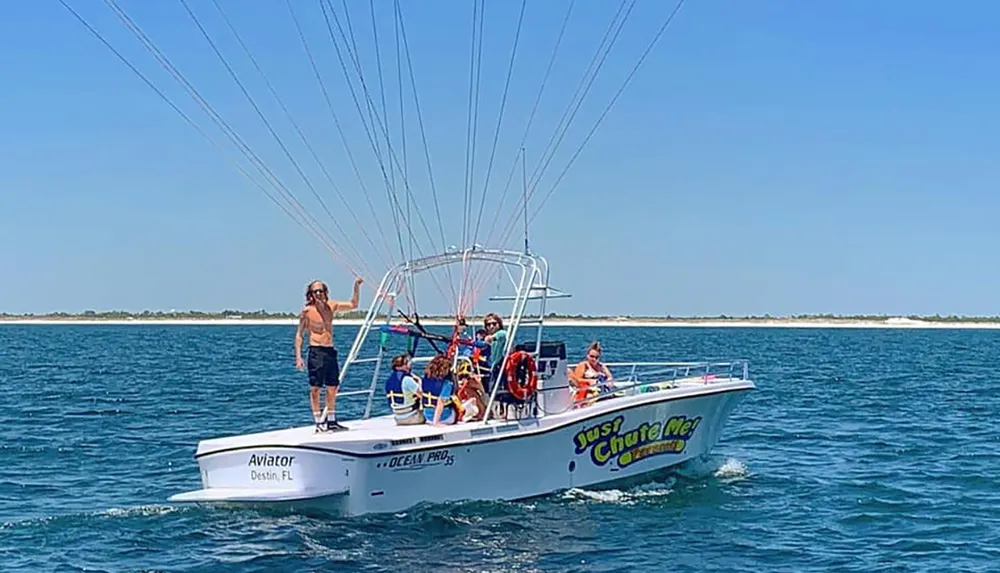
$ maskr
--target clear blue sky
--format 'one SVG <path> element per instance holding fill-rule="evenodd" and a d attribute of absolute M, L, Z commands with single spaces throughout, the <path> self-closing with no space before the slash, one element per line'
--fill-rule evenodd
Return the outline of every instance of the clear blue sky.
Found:
<path fill-rule="evenodd" d="M 989 2 L 761 2 L 688 0 L 617 104 L 532 225 L 532 246 L 553 263 L 553 283 L 575 294 L 550 310 L 597 314 L 1000 313 L 999 225 L 1000 45 L 995 30 L 1000 4 Z M 225 308 L 295 310 L 307 281 L 318 276 L 348 297 L 351 276 L 321 244 L 264 196 L 55 1 L 7 3 L 0 24 L 0 312 Z M 284 2 L 219 0 L 362 221 L 363 230 L 349 216 L 208 0 L 188 0 L 359 250 L 371 273 L 381 275 L 386 263 L 372 253 L 364 232 L 385 251 Z M 401 2 L 448 243 L 461 242 L 472 19 L 471 1 Z M 121 5 L 343 246 L 343 239 L 263 126 L 178 2 L 119 1 Z M 567 0 L 528 2 L 479 238 L 495 213 L 564 13 Z M 578 0 L 526 146 L 531 172 L 620 3 L 607 0 Z M 640 0 L 531 201 L 534 210 L 671 7 L 667 0 Z M 316 2 L 294 1 L 383 229 L 392 228 L 385 187 Z M 479 202 L 520 2 L 490 1 L 486 11 L 473 195 Z M 219 132 L 102 3 L 96 0 L 67 0 L 207 131 Z M 377 0 L 376 8 L 390 130 L 396 146 L 401 138 L 392 1 Z M 420 209 L 441 248 L 412 98 L 407 92 L 404 115 L 408 172 Z M 368 1 L 348 0 L 362 64 L 372 96 L 380 99 Z M 499 216 L 506 222 L 520 189 L 516 184 Z M 415 220 L 414 231 L 428 253 L 429 241 Z M 400 257 L 394 233 L 386 241 Z"/>

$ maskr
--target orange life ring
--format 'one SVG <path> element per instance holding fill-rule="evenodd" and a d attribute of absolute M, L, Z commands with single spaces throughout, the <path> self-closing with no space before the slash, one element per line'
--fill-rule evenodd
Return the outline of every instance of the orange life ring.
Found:
<path fill-rule="evenodd" d="M 508 357 L 506 367 L 507 387 L 512 396 L 519 400 L 523 401 L 536 392 L 537 388 L 537 378 L 535 361 L 530 353 L 523 351 L 516 351 Z M 518 371 L 523 367 L 527 370 L 526 375 L 521 375 L 527 379 L 522 383 L 518 378 Z"/>

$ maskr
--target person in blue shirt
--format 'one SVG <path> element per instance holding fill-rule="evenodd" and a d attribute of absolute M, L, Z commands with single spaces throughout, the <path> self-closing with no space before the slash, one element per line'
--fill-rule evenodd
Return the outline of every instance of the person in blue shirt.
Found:
<path fill-rule="evenodd" d="M 486 342 L 487 331 L 481 328 L 477 330 L 474 344 L 477 352 L 473 352 L 470 358 L 474 358 L 474 364 L 473 373 L 476 374 L 485 392 L 489 385 L 491 377 L 491 359 L 492 349 L 490 344 Z"/>
<path fill-rule="evenodd" d="M 425 418 L 421 403 L 422 399 L 422 383 L 420 379 L 411 373 L 412 363 L 409 355 L 403 354 L 393 358 L 392 363 L 393 370 L 385 384 L 386 397 L 391 408 L 397 425 L 416 425 L 425 423 Z"/>
<path fill-rule="evenodd" d="M 425 419 L 430 419 L 434 425 L 448 425 L 457 423 L 461 419 L 462 413 L 461 404 L 454 395 L 455 387 L 451 370 L 451 360 L 444 355 L 438 355 L 429 362 L 425 369 L 422 384 L 423 397 L 422 401 Z"/>
<path fill-rule="evenodd" d="M 507 334 L 504 329 L 501 317 L 495 313 L 489 313 L 484 318 L 484 325 L 486 332 L 485 340 L 490 346 L 490 368 L 492 369 L 503 357 L 506 344 L 506 338 Z"/>

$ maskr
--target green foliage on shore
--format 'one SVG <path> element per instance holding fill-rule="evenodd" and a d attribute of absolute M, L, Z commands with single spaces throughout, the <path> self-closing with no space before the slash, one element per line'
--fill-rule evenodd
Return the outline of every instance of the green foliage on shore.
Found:
<path fill-rule="evenodd" d="M 546 319 L 583 320 L 596 320 L 609 321 L 620 320 L 643 321 L 684 322 L 707 321 L 761 322 L 774 321 L 819 322 L 884 322 L 891 319 L 906 319 L 927 322 L 950 323 L 1000 323 L 1000 315 L 994 316 L 936 315 L 885 315 L 869 314 L 837 315 L 829 313 L 776 316 L 770 314 L 758 315 L 729 315 L 723 314 L 711 316 L 689 316 L 677 317 L 669 315 L 659 316 L 628 315 L 624 316 L 607 316 L 597 317 L 577 314 L 573 315 L 562 315 L 555 313 L 548 313 Z"/>
<path fill-rule="evenodd" d="M 675 317 L 670 315 L 662 316 L 635 315 L 619 316 L 595 316 L 579 314 L 547 313 L 546 318 L 550 320 L 597 321 L 691 322 L 702 321 L 764 322 L 776 320 L 799 322 L 884 322 L 890 319 L 906 319 L 940 323 L 1000 323 L 1000 316 L 934 315 L 930 316 L 912 315 L 905 316 L 891 315 L 837 315 L 829 313 L 817 314 L 800 314 L 788 316 L 756 315 L 728 315 Z M 140 312 L 87 310 L 81 313 L 58 312 L 42 314 L 20 314 L 0 313 L 0 320 L 79 320 L 84 321 L 107 320 L 285 320 L 297 318 L 297 314 L 290 312 L 271 312 L 264 310 L 246 311 L 227 309 L 220 312 L 190 311 L 144 311 Z M 363 319 L 366 311 L 358 310 L 346 313 L 338 313 L 337 319 Z M 452 316 L 422 316 L 423 321 L 453 320 Z M 482 317 L 468 316 L 468 324 L 475 324 L 482 321 Z"/>
<path fill-rule="evenodd" d="M 79 313 L 72 313 L 60 312 L 41 314 L 16 314 L 0 313 L 0 319 L 76 320 L 88 321 L 95 320 L 220 320 L 224 319 L 237 320 L 245 319 L 250 320 L 262 320 L 295 319 L 299 315 L 289 312 L 269 312 L 265 310 L 245 311 L 227 309 L 220 312 L 188 311 L 152 311 L 146 310 L 142 312 L 112 311 L 96 311 L 90 310 Z M 354 311 L 346 313 L 339 313 L 338 318 L 364 318 L 365 311 Z"/>

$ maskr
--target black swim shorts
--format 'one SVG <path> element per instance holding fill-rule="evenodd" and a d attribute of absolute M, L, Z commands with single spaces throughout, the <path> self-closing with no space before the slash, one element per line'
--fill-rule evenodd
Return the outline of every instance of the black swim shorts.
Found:
<path fill-rule="evenodd" d="M 325 387 L 323 386 L 335 387 L 339 386 L 339 368 L 337 352 L 334 348 L 322 346 L 309 346 L 307 362 L 309 385 L 315 387 Z"/>

